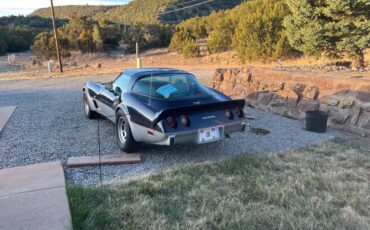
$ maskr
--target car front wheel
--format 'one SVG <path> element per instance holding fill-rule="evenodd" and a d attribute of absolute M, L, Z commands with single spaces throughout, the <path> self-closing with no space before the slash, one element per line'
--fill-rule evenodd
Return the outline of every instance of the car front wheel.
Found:
<path fill-rule="evenodd" d="M 84 113 L 85 115 L 88 119 L 92 119 L 96 117 L 96 113 L 90 109 L 90 105 L 89 105 L 86 93 L 84 93 L 83 95 L 83 99 Z"/>
<path fill-rule="evenodd" d="M 139 145 L 139 143 L 134 140 L 127 118 L 121 110 L 119 110 L 117 114 L 116 128 L 117 134 L 117 139 L 119 147 L 123 152 L 130 153 L 136 151 Z"/>

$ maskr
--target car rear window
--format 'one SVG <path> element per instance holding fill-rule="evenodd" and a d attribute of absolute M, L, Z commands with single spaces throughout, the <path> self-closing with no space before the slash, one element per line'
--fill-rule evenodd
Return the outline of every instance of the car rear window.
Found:
<path fill-rule="evenodd" d="M 205 97 L 210 95 L 208 89 L 200 84 L 195 77 L 189 74 L 165 74 L 161 75 L 155 74 L 157 75 L 143 77 L 136 81 L 133 87 L 132 91 L 135 93 L 160 99 L 167 100 L 175 100 L 193 98 Z"/>

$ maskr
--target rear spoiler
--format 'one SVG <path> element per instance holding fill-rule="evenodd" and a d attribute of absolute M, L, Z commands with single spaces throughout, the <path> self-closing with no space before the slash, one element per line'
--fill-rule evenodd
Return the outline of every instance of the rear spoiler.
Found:
<path fill-rule="evenodd" d="M 160 121 L 168 117 L 173 116 L 179 115 L 190 112 L 202 111 L 206 110 L 225 109 L 230 109 L 239 108 L 243 109 L 245 105 L 245 100 L 241 99 L 237 100 L 233 100 L 221 102 L 212 103 L 195 105 L 190 106 L 180 107 L 163 110 L 151 121 L 151 126 L 154 128 L 158 123 Z"/>

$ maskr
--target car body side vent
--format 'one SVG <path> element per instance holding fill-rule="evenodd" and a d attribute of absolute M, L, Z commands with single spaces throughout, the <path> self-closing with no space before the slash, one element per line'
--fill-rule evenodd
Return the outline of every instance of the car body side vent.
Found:
<path fill-rule="evenodd" d="M 93 100 L 94 105 L 97 110 L 98 108 L 98 106 L 96 100 Z"/>

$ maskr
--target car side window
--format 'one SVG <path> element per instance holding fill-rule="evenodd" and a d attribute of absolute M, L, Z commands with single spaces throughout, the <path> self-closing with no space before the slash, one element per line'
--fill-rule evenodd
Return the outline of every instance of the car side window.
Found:
<path fill-rule="evenodd" d="M 120 88 L 122 92 L 124 92 L 128 91 L 129 81 L 130 83 L 130 77 L 126 76 L 128 75 L 122 74 L 115 80 L 115 82 L 113 84 L 113 90 L 116 90 L 117 86 L 118 87 Z"/>

